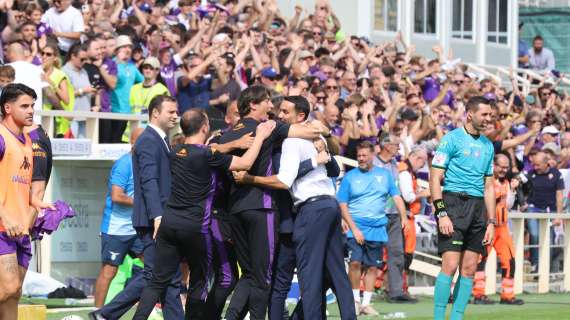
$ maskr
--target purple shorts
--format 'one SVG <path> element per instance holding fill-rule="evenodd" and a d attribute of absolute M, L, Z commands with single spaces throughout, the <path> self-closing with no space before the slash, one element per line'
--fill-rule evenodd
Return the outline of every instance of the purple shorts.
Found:
<path fill-rule="evenodd" d="M 0 232 L 0 255 L 4 255 L 9 254 L 16 253 L 17 257 L 18 264 L 26 269 L 27 269 L 32 256 L 30 236 L 26 235 L 15 238 L 10 238 L 6 232 Z"/>

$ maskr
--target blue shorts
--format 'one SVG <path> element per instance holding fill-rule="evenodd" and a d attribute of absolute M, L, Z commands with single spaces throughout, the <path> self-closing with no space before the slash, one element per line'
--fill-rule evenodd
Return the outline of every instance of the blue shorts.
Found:
<path fill-rule="evenodd" d="M 384 243 L 375 241 L 365 241 L 363 245 L 358 244 L 354 238 L 348 238 L 346 243 L 349 258 L 350 262 L 354 261 L 359 262 L 366 267 L 381 267 L 383 255 L 382 250 Z"/>
<path fill-rule="evenodd" d="M 103 233 L 101 235 L 101 259 L 103 263 L 115 266 L 121 265 L 126 255 L 130 253 L 135 257 L 143 253 L 143 246 L 137 235 L 111 235 Z"/>

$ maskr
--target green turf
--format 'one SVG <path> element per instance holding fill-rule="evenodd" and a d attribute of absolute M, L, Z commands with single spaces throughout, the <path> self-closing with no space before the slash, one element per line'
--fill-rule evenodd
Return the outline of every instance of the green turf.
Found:
<path fill-rule="evenodd" d="M 546 295 L 523 295 L 518 296 L 526 301 L 525 305 L 521 306 L 506 306 L 497 304 L 489 306 L 469 305 L 465 317 L 466 319 L 489 320 L 513 319 L 520 320 L 546 320 L 550 319 L 557 320 L 563 320 L 570 319 L 570 294 L 548 294 Z M 406 305 L 390 304 L 383 301 L 375 302 L 374 307 L 381 314 L 379 318 L 361 316 L 359 319 L 382 319 L 383 316 L 391 312 L 405 312 L 408 319 L 432 319 L 432 298 L 422 297 L 419 303 L 412 305 Z M 87 320 L 87 312 L 83 312 L 48 313 L 48 320 L 59 320 L 65 316 L 74 314 L 82 317 Z M 329 319 L 339 319 L 338 310 L 336 304 L 328 305 L 328 310 L 330 314 Z M 131 319 L 133 312 L 132 310 L 122 318 L 126 320 Z M 499 300 L 497 296 L 490 297 L 495 301 Z M 448 311 L 452 307 L 448 305 Z"/>

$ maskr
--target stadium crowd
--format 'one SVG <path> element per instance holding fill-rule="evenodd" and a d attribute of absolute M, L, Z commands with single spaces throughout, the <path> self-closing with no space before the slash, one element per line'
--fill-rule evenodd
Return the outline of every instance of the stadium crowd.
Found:
<path fill-rule="evenodd" d="M 25 83 L 37 92 L 36 109 L 150 115 L 151 126 L 157 97 L 171 96 L 184 133 L 172 137 L 169 147 L 181 152 L 176 145 L 201 128 L 194 128 L 204 114 L 186 111 L 204 110 L 216 130 L 212 142 L 217 149 L 234 140 L 233 149 L 254 149 L 255 139 L 224 139 L 225 133 L 248 125 L 243 118 L 249 113 L 241 107 L 243 99 L 257 105 L 268 99 L 269 117 L 290 124 L 289 137 L 312 137 L 294 127 L 307 120 L 321 122 L 315 126 L 326 140 L 326 147 L 317 147 L 317 164 L 330 163 L 330 154 L 356 160 L 360 169 L 387 168 L 390 184 L 374 189 L 374 193 L 382 194 L 379 224 L 385 226 L 384 232 L 368 231 L 370 204 L 378 204 L 362 189 L 363 199 L 355 201 L 357 169 L 348 172 L 340 183 L 337 196 L 343 219 L 342 226 L 349 239 L 346 250 L 351 252 L 348 276 L 357 306 L 356 313 L 377 314 L 370 304 L 371 292 L 381 287 L 385 272 L 388 301 L 399 303 L 415 303 L 407 291 L 407 274 L 415 252 L 416 215 L 433 216 L 428 184 L 429 170 L 437 147 L 444 134 L 463 126 L 469 99 L 482 95 L 493 107 L 493 120 L 484 133 L 492 142 L 496 156 L 494 174 L 503 192 L 497 192 L 497 202 L 504 203 L 503 224 L 508 224 L 507 210 L 565 213 L 570 187 L 570 95 L 559 89 L 559 73 L 537 82 L 528 93 L 522 93 L 512 71 L 508 86 L 480 73 L 435 45 L 432 56 L 417 55 L 413 44 L 404 42 L 399 32 L 392 41 L 375 44 L 364 38 L 345 34 L 339 20 L 327 0 L 317 0 L 314 8 L 295 7 L 294 17 L 282 17 L 274 0 L 243 0 L 209 1 L 204 5 L 193 0 L 133 0 L 117 1 L 95 0 L 65 0 L 39 1 L 0 0 L 0 25 L 4 65 L 0 66 L 0 86 L 13 82 Z M 103 251 L 112 241 L 105 236 L 120 236 L 130 251 L 136 244 L 131 218 L 134 190 L 131 165 L 122 162 L 112 171 L 102 230 Z M 122 120 L 100 120 L 99 143 L 123 143 L 140 136 L 140 130 Z M 519 65 L 537 70 L 554 69 L 554 58 L 538 36 L 529 50 L 519 51 Z M 110 256 L 103 252 L 104 264 L 96 286 L 96 306 L 102 307 L 110 283 L 125 254 Z M 86 119 L 57 117 L 53 137 L 86 138 Z M 504 276 L 502 302 L 517 302 L 512 293 L 512 248 L 496 246 Z M 258 181 L 251 171 L 233 174 L 232 178 L 240 184 L 271 185 L 272 181 Z M 475 300 L 491 303 L 484 295 L 484 278 L 481 266 L 475 276 Z M 526 227 L 529 244 L 538 244 L 538 222 L 530 219 Z M 288 137 L 279 124 L 261 135 Z M 539 249 L 532 248 L 527 258 L 536 272 Z M 219 167 L 247 169 L 252 165 L 233 166 L 218 158 Z M 553 220 L 553 242 L 560 233 L 560 220 Z M 287 244 L 287 231 L 280 230 L 279 242 Z M 237 250 L 239 265 L 250 258 Z M 310 176 L 300 165 L 298 177 Z M 276 313 L 269 305 L 271 320 Z M 282 162 L 286 170 L 298 172 Z M 250 314 L 260 311 L 250 306 Z"/>

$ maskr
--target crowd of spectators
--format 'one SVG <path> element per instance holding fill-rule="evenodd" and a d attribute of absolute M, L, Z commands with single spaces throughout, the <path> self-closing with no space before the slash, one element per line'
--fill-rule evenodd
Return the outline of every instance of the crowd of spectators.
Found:
<path fill-rule="evenodd" d="M 302 95 L 310 101 L 312 108 L 310 118 L 319 120 L 329 128 L 333 139 L 329 148 L 335 154 L 356 160 L 357 144 L 366 139 L 375 145 L 377 155 L 374 161 L 378 166 L 391 161 L 406 161 L 420 180 L 428 181 L 429 162 L 441 136 L 463 125 L 466 101 L 472 96 L 483 96 L 494 104 L 494 123 L 485 134 L 494 142 L 495 152 L 507 155 L 512 165 L 508 178 L 520 180 L 514 210 L 563 212 L 570 185 L 570 97 L 557 81 L 537 81 L 529 93 L 520 91 L 514 74 L 509 75 L 513 83 L 506 85 L 473 70 L 456 57 L 444 54 L 441 47 L 435 46 L 431 55 L 417 55 L 413 44 L 404 42 L 399 32 L 392 41 L 375 44 L 364 38 L 345 34 L 340 21 L 327 0 L 317 0 L 314 9 L 297 6 L 293 17 L 282 17 L 275 0 L 234 0 L 201 2 L 189 0 L 88 0 L 2 0 L 0 4 L 0 25 L 4 66 L 0 67 L 0 85 L 13 81 L 26 83 L 39 92 L 36 109 L 145 114 L 152 97 L 165 94 L 176 97 L 180 114 L 191 108 L 204 108 L 212 119 L 225 119 L 230 123 L 237 115 L 236 101 L 241 91 L 254 84 L 263 85 L 271 91 L 273 104 L 277 109 L 284 96 Z M 549 50 L 542 48 L 544 40 L 538 36 L 526 54 L 518 54 L 521 65 L 531 64 L 537 69 L 554 68 L 554 58 Z M 101 120 L 99 143 L 121 143 L 134 128 L 122 120 Z M 85 138 L 85 119 L 58 117 L 54 133 L 56 137 Z M 421 198 L 422 214 L 431 213 L 428 188 L 412 189 L 410 175 L 403 174 L 400 180 L 404 198 L 409 204 Z M 532 221 L 528 227 L 531 243 L 537 243 L 538 227 Z M 534 267 L 537 262 L 536 251 L 529 257 Z M 420 169 L 416 165 L 418 156 L 425 158 Z"/>

